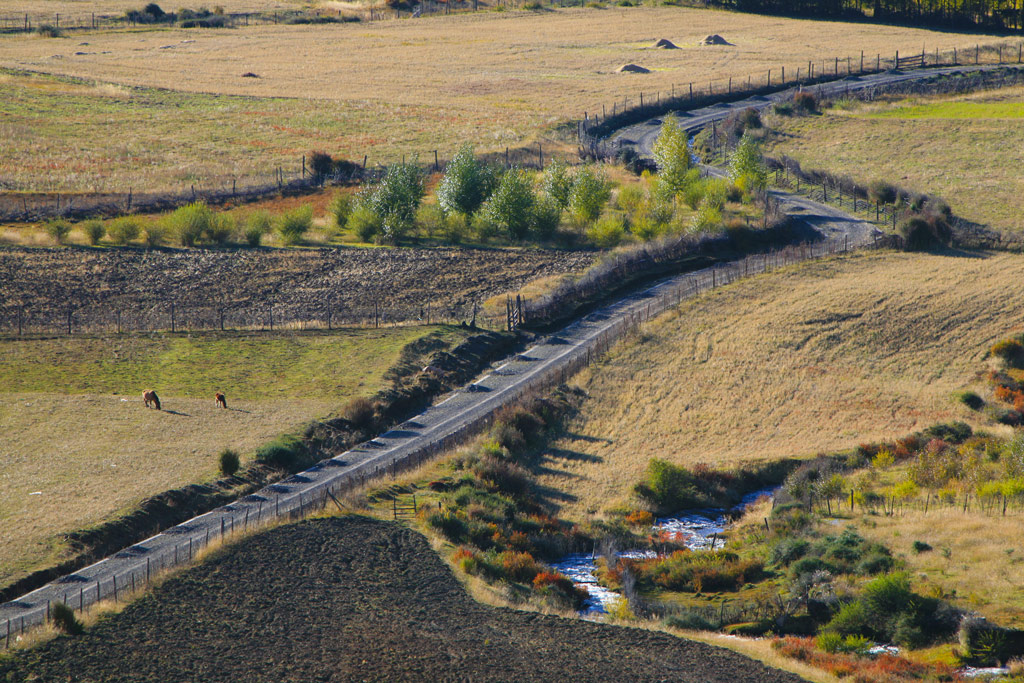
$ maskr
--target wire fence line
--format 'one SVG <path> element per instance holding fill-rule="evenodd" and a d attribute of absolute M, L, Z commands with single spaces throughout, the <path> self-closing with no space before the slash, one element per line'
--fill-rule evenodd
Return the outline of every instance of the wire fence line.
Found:
<path fill-rule="evenodd" d="M 252 202 L 276 196 L 312 193 L 328 184 L 339 185 L 379 181 L 395 161 L 376 161 L 371 164 L 369 155 L 365 153 L 361 161 L 337 160 L 331 172 L 316 174 L 309 165 L 310 160 L 305 154 L 289 166 L 277 166 L 271 174 L 255 172 L 237 176 L 211 179 L 176 192 L 134 192 L 132 188 L 125 192 L 0 192 L 0 221 L 27 222 L 58 218 L 73 219 L 120 216 L 132 213 L 154 213 L 172 210 L 189 203 L 200 201 L 213 205 Z M 544 169 L 544 149 L 540 142 L 535 147 L 507 147 L 503 150 L 477 155 L 482 161 L 507 167 Z M 414 155 L 402 155 L 401 163 L 417 158 L 417 164 L 424 173 L 444 172 L 449 161 L 439 156 L 439 150 L 433 150 L 432 155 L 422 162 Z"/>
<path fill-rule="evenodd" d="M 848 56 L 813 59 L 799 65 L 780 66 L 742 77 L 726 77 L 670 85 L 670 90 L 650 92 L 637 91 L 634 97 L 627 95 L 595 111 L 585 111 L 576 125 L 581 157 L 597 159 L 613 158 L 620 149 L 607 137 L 620 129 L 674 111 L 690 111 L 716 104 L 785 92 L 790 89 L 818 88 L 841 80 L 893 71 L 909 71 L 944 67 L 1024 64 L 1024 42 L 982 46 L 978 44 L 967 50 L 956 48 L 929 51 L 924 48 L 910 56 L 896 51 L 891 55 L 876 54 L 873 58 L 862 51 L 857 57 Z"/>
<path fill-rule="evenodd" d="M 341 508 L 338 496 L 377 478 L 399 475 L 458 445 L 488 426 L 500 407 L 560 384 L 607 351 L 616 341 L 636 331 L 646 321 L 691 296 L 755 274 L 858 247 L 888 246 L 878 241 L 855 244 L 844 238 L 785 247 L 669 279 L 583 319 L 590 327 L 573 324 L 548 341 L 554 356 L 517 375 L 495 372 L 506 386 L 475 392 L 473 384 L 462 392 L 472 402 L 465 410 L 445 419 L 404 444 L 386 449 L 382 441 L 401 439 L 394 431 L 232 503 L 195 518 L 134 545 L 98 563 L 57 580 L 25 596 L 0 607 L 0 641 L 9 646 L 26 628 L 48 621 L 54 602 L 62 602 L 77 610 L 85 610 L 105 599 L 119 600 L 150 583 L 158 572 L 189 563 L 202 550 L 237 534 L 278 522 L 302 518 L 333 504 Z M 405 424 L 410 425 L 426 422 L 434 406 Z"/>

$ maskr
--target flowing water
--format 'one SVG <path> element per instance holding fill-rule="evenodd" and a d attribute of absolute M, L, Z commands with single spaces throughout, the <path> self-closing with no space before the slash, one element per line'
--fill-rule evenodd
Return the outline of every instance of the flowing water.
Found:
<path fill-rule="evenodd" d="M 693 550 L 710 549 L 725 543 L 719 537 L 729 525 L 730 510 L 712 508 L 688 511 L 669 517 L 656 519 L 652 530 L 655 534 L 664 533 L 672 534 L 674 540 Z M 609 604 L 622 596 L 616 592 L 599 585 L 596 576 L 596 557 L 590 554 L 572 554 L 552 566 L 588 592 L 589 596 L 580 612 L 587 617 L 607 613 Z M 733 510 L 741 510 L 763 496 L 770 496 L 775 489 L 763 489 L 746 495 Z M 627 551 L 616 554 L 620 557 L 635 559 L 656 557 L 652 551 Z"/>

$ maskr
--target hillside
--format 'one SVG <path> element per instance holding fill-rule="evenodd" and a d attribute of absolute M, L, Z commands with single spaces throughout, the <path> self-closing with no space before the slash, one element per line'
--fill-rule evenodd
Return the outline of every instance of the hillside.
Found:
<path fill-rule="evenodd" d="M 649 323 L 635 340 L 620 346 L 577 380 L 589 396 L 565 438 L 546 454 L 541 482 L 562 492 L 562 516 L 578 520 L 624 501 L 653 456 L 688 466 L 703 462 L 715 467 L 851 447 L 866 441 L 898 436 L 946 419 L 972 419 L 974 414 L 952 401 L 951 394 L 976 380 L 989 345 L 1024 325 L 1024 314 L 1011 294 L 1024 276 L 1024 256 L 1007 255 L 883 253 L 861 253 L 796 266 L 775 274 L 751 278 L 701 296 Z"/>

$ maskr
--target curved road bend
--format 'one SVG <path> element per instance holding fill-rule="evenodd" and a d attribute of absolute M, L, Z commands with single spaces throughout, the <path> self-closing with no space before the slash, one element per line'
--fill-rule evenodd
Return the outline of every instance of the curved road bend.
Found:
<path fill-rule="evenodd" d="M 119 592 L 144 585 L 156 570 L 188 562 L 197 551 L 220 536 L 281 517 L 301 516 L 328 503 L 328 491 L 338 494 L 400 464 L 431 454 L 483 423 L 498 409 L 528 392 L 556 382 L 637 321 L 653 316 L 695 293 L 747 273 L 761 273 L 768 264 L 767 258 L 756 256 L 733 263 L 672 277 L 591 313 L 498 366 L 396 428 L 308 470 L 162 532 L 83 569 L 0 606 L 0 646 L 6 642 L 8 633 L 14 634 L 45 619 L 50 602 L 62 601 L 75 608 L 116 596 Z M 871 244 L 876 231 L 873 226 L 838 209 L 780 191 L 772 191 L 784 210 L 797 216 L 831 242 L 814 249 L 815 254 Z M 710 113 L 695 112 L 686 125 L 705 117 L 724 117 L 730 111 L 715 106 Z M 642 131 L 641 146 L 658 127 L 643 123 L 630 129 Z M 744 106 L 767 106 L 768 100 L 734 103 L 733 108 Z"/>
<path fill-rule="evenodd" d="M 904 72 L 886 72 L 852 76 L 808 87 L 806 91 L 829 97 L 898 83 L 924 80 L 939 75 L 949 75 L 1001 68 L 1024 68 L 1018 65 L 998 65 L 966 66 L 929 68 Z M 791 99 L 797 91 L 795 87 L 765 96 L 756 96 L 733 102 L 713 105 L 695 110 L 675 112 L 680 120 L 680 125 L 689 133 L 724 119 L 735 111 L 751 108 L 763 109 L 780 102 Z M 635 147 L 641 155 L 650 156 L 653 143 L 660 131 L 661 123 L 660 116 L 621 129 L 609 138 L 620 147 Z"/>

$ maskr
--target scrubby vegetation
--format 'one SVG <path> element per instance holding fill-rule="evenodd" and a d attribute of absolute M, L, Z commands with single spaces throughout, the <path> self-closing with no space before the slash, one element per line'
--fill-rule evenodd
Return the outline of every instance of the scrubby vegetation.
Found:
<path fill-rule="evenodd" d="M 454 563 L 465 572 L 492 582 L 510 582 L 530 589 L 555 606 L 578 608 L 588 595 L 563 576 L 542 564 L 556 560 L 568 553 L 592 545 L 592 541 L 578 529 L 551 516 L 538 499 L 535 479 L 528 468 L 538 449 L 561 424 L 579 397 L 563 391 L 544 399 L 536 398 L 505 410 L 497 416 L 488 434 L 460 453 L 451 463 L 450 474 L 429 484 L 429 488 L 440 494 L 437 509 L 423 507 L 423 520 L 427 527 L 458 547 L 453 557 Z"/>

